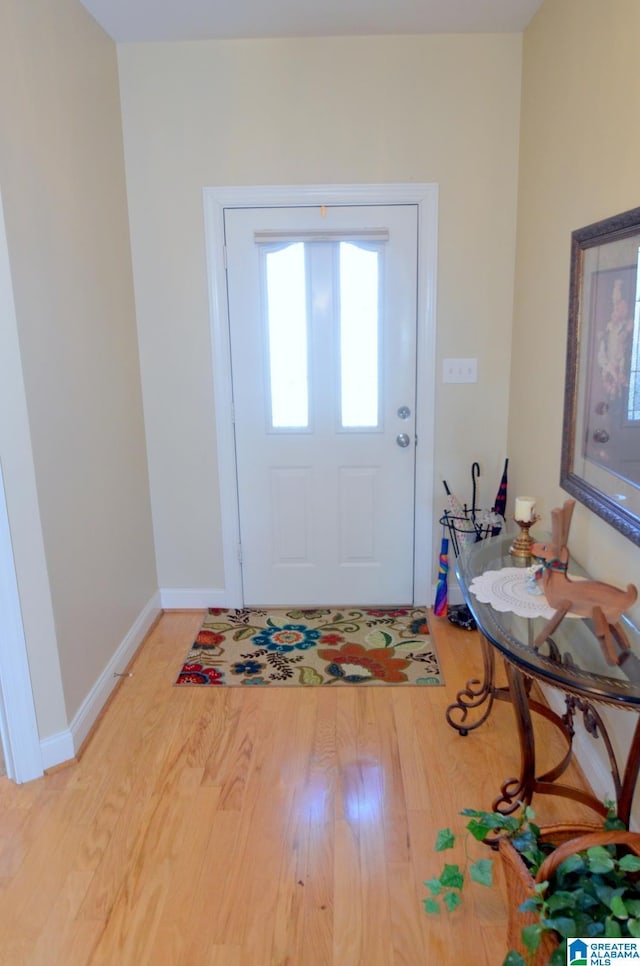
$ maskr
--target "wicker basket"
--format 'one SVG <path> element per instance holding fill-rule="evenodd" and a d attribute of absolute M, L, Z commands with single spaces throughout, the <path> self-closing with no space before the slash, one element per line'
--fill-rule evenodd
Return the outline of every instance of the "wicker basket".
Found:
<path fill-rule="evenodd" d="M 520 855 L 506 837 L 499 841 L 499 850 L 505 875 L 508 904 L 508 948 L 518 951 L 526 960 L 529 954 L 522 942 L 521 931 L 524 926 L 535 923 L 537 919 L 535 913 L 519 912 L 519 906 L 533 895 L 535 884 L 549 879 L 557 867 L 571 855 L 594 846 L 618 844 L 627 846 L 640 856 L 640 834 L 621 830 L 604 831 L 601 826 L 572 824 L 550 826 L 541 829 L 541 839 L 555 846 L 554 851 L 544 860 L 534 880 Z M 559 942 L 553 933 L 544 933 L 540 946 L 531 962 L 532 966 L 546 966 Z"/>

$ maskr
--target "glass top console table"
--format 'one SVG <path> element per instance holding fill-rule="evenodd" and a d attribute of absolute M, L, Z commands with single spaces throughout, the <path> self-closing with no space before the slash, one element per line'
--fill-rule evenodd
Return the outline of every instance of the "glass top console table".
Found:
<path fill-rule="evenodd" d="M 625 617 L 622 623 L 631 648 L 619 652 L 619 664 L 610 664 L 603 652 L 590 620 L 566 616 L 548 639 L 537 648 L 533 644 L 550 615 L 539 612 L 548 606 L 543 595 L 530 594 L 527 585 L 535 559 L 521 564 L 508 552 L 513 539 L 500 536 L 463 547 L 456 563 L 456 574 L 466 603 L 474 617 L 480 633 L 483 661 L 483 680 L 470 680 L 446 711 L 447 722 L 463 736 L 485 723 L 496 700 L 510 700 L 514 709 L 521 753 L 520 777 L 505 779 L 493 809 L 507 814 L 517 809 L 519 801 L 530 803 L 534 793 L 560 795 L 580 802 L 605 815 L 605 806 L 589 792 L 559 781 L 573 758 L 574 719 L 580 714 L 588 734 L 602 739 L 610 762 L 618 815 L 628 825 L 640 764 L 640 714 L 625 762 L 619 762 L 597 706 L 603 704 L 640 713 L 640 631 Z M 566 752 L 560 763 L 542 775 L 537 773 L 532 712 L 543 716 L 558 729 L 566 743 Z M 561 716 L 531 694 L 533 680 L 558 689 L 565 695 L 565 712 Z M 495 686 L 495 654 L 504 658 L 508 686 Z M 587 575 L 572 559 L 568 574 L 578 579 Z"/>

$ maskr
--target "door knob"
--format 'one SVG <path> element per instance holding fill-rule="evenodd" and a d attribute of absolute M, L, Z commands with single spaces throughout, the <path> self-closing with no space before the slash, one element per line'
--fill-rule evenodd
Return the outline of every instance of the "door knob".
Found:
<path fill-rule="evenodd" d="M 397 414 L 399 418 L 404 420 L 409 418 L 411 414 L 411 409 L 407 406 L 402 406 L 398 409 Z"/>
<path fill-rule="evenodd" d="M 405 433 L 402 433 L 397 435 L 396 439 L 397 445 L 403 448 L 408 447 L 410 443 L 410 439 L 409 435 Z"/>

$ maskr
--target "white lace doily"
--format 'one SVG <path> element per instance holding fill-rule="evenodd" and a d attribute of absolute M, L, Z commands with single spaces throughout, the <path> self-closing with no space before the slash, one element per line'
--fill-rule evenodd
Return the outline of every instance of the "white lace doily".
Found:
<path fill-rule="evenodd" d="M 534 594 L 528 589 L 534 568 L 504 568 L 498 571 L 488 571 L 474 578 L 469 588 L 479 601 L 490 604 L 496 610 L 502 612 L 512 612 L 519 616 L 529 618 L 539 617 L 550 618 L 556 612 L 548 604 L 544 594 Z"/>

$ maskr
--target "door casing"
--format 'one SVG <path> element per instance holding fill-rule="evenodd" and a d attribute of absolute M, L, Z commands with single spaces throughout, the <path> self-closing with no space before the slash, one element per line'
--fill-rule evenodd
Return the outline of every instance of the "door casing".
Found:
<path fill-rule="evenodd" d="M 414 604 L 429 605 L 433 598 L 433 509 L 435 428 L 435 367 L 438 185 L 415 184 L 207 187 L 203 190 L 210 307 L 222 537 L 222 550 L 225 576 L 221 604 L 228 607 L 243 607 L 242 572 L 239 551 L 239 523 L 234 436 L 230 346 L 225 261 L 224 208 L 314 206 L 415 204 L 418 209 L 418 297 L 417 310 L 416 489 L 414 525 Z"/>

